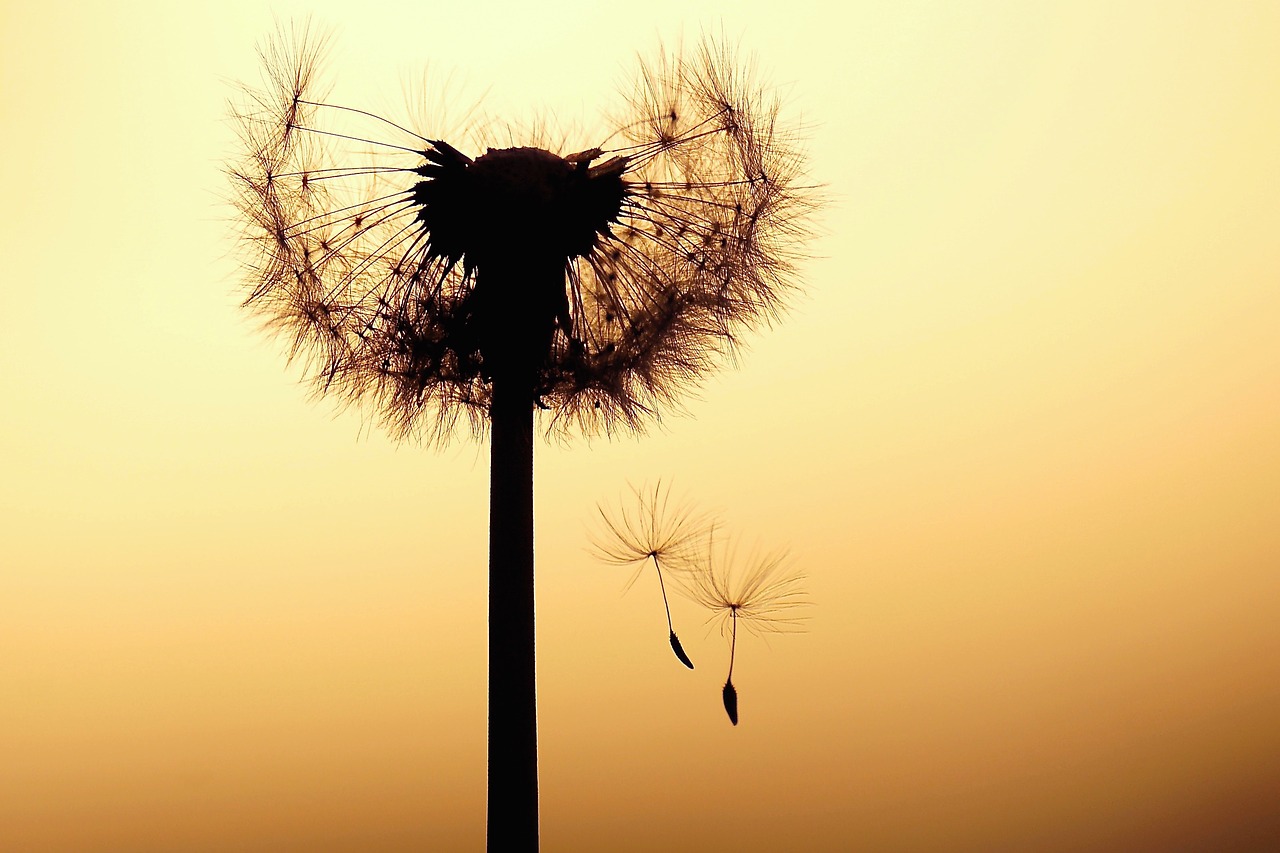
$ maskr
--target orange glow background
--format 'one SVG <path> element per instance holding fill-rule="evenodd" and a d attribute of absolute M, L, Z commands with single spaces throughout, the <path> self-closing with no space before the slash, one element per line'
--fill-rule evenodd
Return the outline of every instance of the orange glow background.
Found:
<path fill-rule="evenodd" d="M 224 105 L 236 80 L 258 81 L 255 45 L 281 20 L 309 11 L 335 30 L 334 99 L 401 116 L 406 79 L 454 80 L 504 119 L 554 114 L 568 126 L 614 107 L 633 57 L 706 25 L 742 40 L 809 128 L 812 171 L 833 198 L 805 269 L 806 293 L 787 318 L 648 437 L 538 447 L 537 504 L 542 830 L 545 851 L 1143 850 L 1280 849 L 1280 4 L 1270 2 L 906 3 L 692 3 L 663 0 L 641 4 L 279 4 L 0 4 L 0 257 L 0 463 L 0 849 L 28 851 L 480 850 L 484 839 L 486 450 L 464 440 L 439 453 L 391 443 L 356 414 L 309 401 L 279 350 L 241 310 L 222 166 L 236 148 Z M 728 649 L 688 602 L 676 602 L 677 627 L 699 669 L 689 674 L 672 658 L 651 576 L 621 596 L 626 573 L 593 562 L 584 547 L 595 503 L 659 475 L 807 569 L 814 606 L 807 634 L 741 642 L 735 672 L 743 724 L 731 728 L 718 701 Z"/>

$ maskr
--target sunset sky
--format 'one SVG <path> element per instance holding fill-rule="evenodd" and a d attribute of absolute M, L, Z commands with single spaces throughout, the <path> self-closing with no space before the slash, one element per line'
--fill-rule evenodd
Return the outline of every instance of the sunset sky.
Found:
<path fill-rule="evenodd" d="M 722 30 L 783 93 L 787 115 L 806 133 L 811 177 L 829 197 L 802 267 L 803 293 L 783 319 L 645 436 L 538 443 L 535 460 L 542 849 L 556 851 L 1280 850 L 1280 48 L 1277 2 L 770 2 L 316 3 L 32 3 L 0 2 L 0 270 L 0 851 L 482 850 L 485 831 L 487 446 L 462 438 L 441 451 L 392 442 L 369 416 L 312 399 L 299 371 L 247 311 L 224 170 L 238 152 L 226 101 L 260 76 L 256 49 L 280 22 L 307 16 L 332 33 L 332 99 L 404 120 L 417 93 L 460 121 L 469 105 L 512 125 L 555 122 L 584 150 L 600 116 L 619 108 L 638 55 Z M 734 672 L 742 723 L 731 727 L 719 702 L 729 648 L 704 611 L 679 598 L 672 613 L 696 671 L 672 658 L 655 579 L 597 563 L 586 550 L 596 504 L 659 477 L 763 549 L 787 547 L 813 602 L 804 634 L 740 639 Z"/>

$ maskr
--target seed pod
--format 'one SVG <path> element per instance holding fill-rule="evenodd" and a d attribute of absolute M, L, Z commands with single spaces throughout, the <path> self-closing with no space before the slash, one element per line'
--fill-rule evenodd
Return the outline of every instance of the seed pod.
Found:
<path fill-rule="evenodd" d="M 723 700 L 726 711 L 733 725 L 737 726 L 738 722 L 737 694 L 736 690 L 732 684 L 731 680 L 728 680 L 723 689 Z"/>
<path fill-rule="evenodd" d="M 670 632 L 670 643 L 675 654 L 680 661 L 689 669 L 694 669 L 694 665 L 683 649 L 679 640 L 674 631 Z"/>

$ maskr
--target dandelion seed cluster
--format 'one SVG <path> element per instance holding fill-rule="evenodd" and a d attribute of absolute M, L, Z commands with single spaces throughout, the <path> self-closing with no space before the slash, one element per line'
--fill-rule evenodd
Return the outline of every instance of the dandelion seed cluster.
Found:
<path fill-rule="evenodd" d="M 673 653 L 690 669 L 694 667 L 675 634 L 662 576 L 662 564 L 675 571 L 678 590 L 710 613 L 707 621 L 717 623 L 730 645 L 729 667 L 722 693 L 724 708 L 733 725 L 739 722 L 737 690 L 732 681 L 739 621 L 751 634 L 801 632 L 806 618 L 803 609 L 810 605 L 804 586 L 804 575 L 794 570 L 784 552 L 761 553 L 740 551 L 733 539 L 718 534 L 719 522 L 714 515 L 693 512 L 687 504 L 672 503 L 669 488 L 660 483 L 652 487 L 631 488 L 634 503 L 616 508 L 597 505 L 605 529 L 591 535 L 591 550 L 598 560 L 615 565 L 639 566 L 626 585 L 628 589 L 635 581 L 642 567 L 652 561 L 661 586 Z"/>
<path fill-rule="evenodd" d="M 248 251 L 249 304 L 286 338 L 319 392 L 364 405 L 397 435 L 444 440 L 461 421 L 480 433 L 486 428 L 495 376 L 530 374 L 534 404 L 550 413 L 549 429 L 597 434 L 638 427 L 675 404 L 749 329 L 775 318 L 793 284 L 794 265 L 815 198 L 802 184 L 802 156 L 779 121 L 777 100 L 739 68 L 727 50 L 708 40 L 690 54 L 664 55 L 644 66 L 610 137 L 580 151 L 554 152 L 538 137 L 504 149 L 482 139 L 441 140 L 431 128 L 411 129 L 360 109 L 327 102 L 318 77 L 323 44 L 306 32 L 275 41 L 263 54 L 267 85 L 249 92 L 235 111 L 245 156 L 230 171 Z"/>

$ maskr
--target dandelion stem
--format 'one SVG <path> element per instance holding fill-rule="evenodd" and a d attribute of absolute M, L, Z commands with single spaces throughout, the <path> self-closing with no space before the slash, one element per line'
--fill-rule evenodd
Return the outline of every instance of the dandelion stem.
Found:
<path fill-rule="evenodd" d="M 533 534 L 533 372 L 510 371 L 494 377 L 491 410 L 491 446 L 489 628 L 488 846 L 490 850 L 536 851 L 538 847 L 538 807 Z"/>

